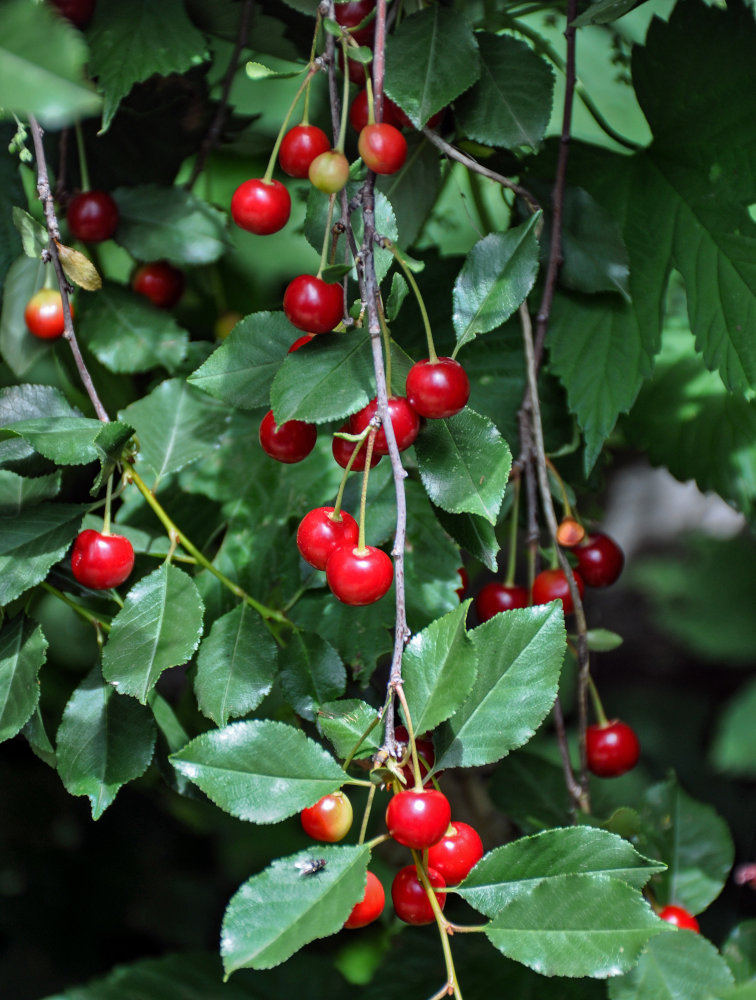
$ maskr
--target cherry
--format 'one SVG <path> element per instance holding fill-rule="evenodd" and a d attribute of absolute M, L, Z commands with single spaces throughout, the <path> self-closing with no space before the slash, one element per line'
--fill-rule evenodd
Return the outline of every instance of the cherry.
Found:
<path fill-rule="evenodd" d="M 185 284 L 183 272 L 166 261 L 158 261 L 144 264 L 137 268 L 132 279 L 132 287 L 134 291 L 150 299 L 156 307 L 167 309 L 172 307 L 180 300 Z"/>
<path fill-rule="evenodd" d="M 315 445 L 317 437 L 317 430 L 316 425 L 306 422 L 297 420 L 286 421 L 279 426 L 275 423 L 272 410 L 269 410 L 263 418 L 259 430 L 259 440 L 264 451 L 271 457 L 284 464 L 292 464 L 303 460 L 311 452 Z"/>
<path fill-rule="evenodd" d="M 347 71 L 350 81 L 356 85 L 364 87 L 366 83 L 367 73 L 367 66 L 355 59 L 347 58 Z M 343 48 L 339 46 L 337 59 L 339 67 L 343 74 L 344 70 L 344 57 Z M 362 44 L 372 45 L 372 38 L 365 40 Z"/>
<path fill-rule="evenodd" d="M 57 289 L 42 288 L 35 293 L 25 307 L 24 316 L 26 326 L 33 335 L 41 339 L 56 339 L 64 333 L 64 317 L 61 293 Z M 69 303 L 72 317 L 74 314 L 73 303 Z"/>
<path fill-rule="evenodd" d="M 463 822 L 456 821 L 451 823 L 449 829 L 438 843 L 430 847 L 427 858 L 428 864 L 442 875 L 447 884 L 456 884 L 462 881 L 483 856 L 484 850 L 480 836 L 474 828 Z"/>
<path fill-rule="evenodd" d="M 342 286 L 338 284 L 330 284 L 315 276 L 304 274 L 296 277 L 289 283 L 284 294 L 283 303 L 284 313 L 291 323 L 299 329 L 315 334 L 330 332 L 342 320 L 344 307 Z"/>
<path fill-rule="evenodd" d="M 475 605 L 477 614 L 481 622 L 485 622 L 491 619 L 497 613 L 514 609 L 527 607 L 529 603 L 529 595 L 527 589 L 521 586 L 503 584 L 496 581 L 492 581 L 484 586 L 477 595 Z"/>
<path fill-rule="evenodd" d="M 415 741 L 421 780 L 425 778 L 432 768 L 435 761 L 435 753 L 434 746 L 428 734 L 424 737 L 417 737 Z M 407 755 L 408 759 L 406 764 L 401 768 L 404 778 L 408 784 L 414 783 L 414 773 L 411 760 L 408 755 L 409 743 L 409 735 L 407 729 L 402 725 L 397 725 L 395 729 L 395 738 L 398 745 L 399 759 L 403 759 Z"/>
<path fill-rule="evenodd" d="M 102 590 L 118 586 L 126 580 L 133 569 L 135 557 L 131 542 L 124 536 L 99 532 L 92 529 L 86 529 L 77 536 L 73 548 L 71 559 L 71 567 L 75 579 L 82 584 L 93 589 Z"/>
<path fill-rule="evenodd" d="M 332 442 L 332 452 L 336 461 L 342 468 L 346 467 L 357 444 L 335 436 Z M 351 467 L 351 471 L 364 471 L 367 452 L 367 444 L 363 443 Z M 382 456 L 376 453 L 374 448 L 371 457 L 370 468 L 374 467 L 380 460 Z M 349 425 L 345 424 L 340 430 L 344 432 L 349 432 Z"/>
<path fill-rule="evenodd" d="M 568 548 L 573 548 L 581 542 L 585 536 L 585 529 L 578 521 L 570 517 L 566 517 L 560 523 L 557 530 L 557 542 L 562 546 Z"/>
<path fill-rule="evenodd" d="M 80 29 L 85 28 L 89 23 L 93 15 L 95 4 L 95 0 L 52 0 L 53 4 L 63 16 Z"/>
<path fill-rule="evenodd" d="M 394 878 L 391 890 L 392 901 L 397 915 L 405 923 L 416 925 L 432 923 L 435 918 L 432 906 L 422 883 L 419 879 L 414 864 L 401 868 Z M 444 907 L 447 893 L 435 891 L 446 887 L 446 883 L 442 875 L 433 868 L 428 866 L 426 872 L 440 909 Z"/>
<path fill-rule="evenodd" d="M 372 546 L 361 548 L 354 546 L 344 546 L 334 550 L 328 559 L 326 566 L 326 580 L 332 592 L 342 603 L 353 606 L 363 606 L 376 602 L 386 594 L 393 580 L 393 564 L 391 558 L 382 550 Z"/>
<path fill-rule="evenodd" d="M 403 451 L 413 444 L 420 430 L 420 418 L 405 397 L 389 397 L 388 402 L 389 416 L 393 427 L 397 445 L 399 451 Z M 377 398 L 374 398 L 366 407 L 351 416 L 349 422 L 349 429 L 351 433 L 356 434 L 361 433 L 368 425 L 377 411 Z M 374 453 L 381 455 L 388 455 L 388 446 L 384 428 L 380 427 L 377 432 L 374 444 Z"/>
<path fill-rule="evenodd" d="M 317 156 L 330 150 L 331 144 L 325 132 L 316 126 L 311 125 L 299 124 L 288 131 L 282 141 L 279 150 L 279 163 L 283 171 L 292 177 L 301 178 L 307 177 L 310 165 Z"/>
<path fill-rule="evenodd" d="M 378 174 L 386 175 L 395 173 L 401 168 L 405 161 L 407 153 L 407 144 L 401 132 L 395 127 L 386 123 L 367 124 L 360 133 L 358 141 L 358 150 L 361 157 L 370 170 Z"/>
<path fill-rule="evenodd" d="M 415 849 L 424 849 L 440 841 L 448 829 L 451 818 L 451 812 L 448 800 L 441 792 L 435 789 L 426 789 L 422 790 L 406 789 L 395 794 L 391 800 L 386 811 L 386 823 L 390 836 L 400 844 Z"/>
<path fill-rule="evenodd" d="M 353 820 L 353 810 L 349 798 L 341 791 L 337 791 L 322 798 L 312 806 L 302 810 L 300 818 L 303 829 L 311 837 L 317 840 L 332 843 L 342 840 L 350 830 Z"/>
<path fill-rule="evenodd" d="M 574 551 L 577 558 L 580 573 L 585 583 L 592 587 L 604 587 L 613 584 L 621 574 L 624 564 L 624 555 L 621 549 L 613 539 L 602 533 L 590 533 L 583 544 L 577 546 Z"/>
<path fill-rule="evenodd" d="M 258 235 L 269 235 L 282 229 L 289 219 L 291 208 L 291 199 L 287 188 L 280 182 L 274 179 L 267 181 L 257 178 L 248 180 L 239 185 L 232 196 L 230 209 L 233 220 L 240 228 Z"/>
<path fill-rule="evenodd" d="M 296 536 L 296 544 L 303 559 L 317 569 L 324 570 L 329 557 L 337 547 L 358 545 L 359 527 L 352 515 L 342 510 L 337 519 L 333 517 L 334 507 L 319 507 L 306 514 L 299 525 Z"/>
<path fill-rule="evenodd" d="M 461 602 L 464 598 L 469 584 L 469 576 L 465 567 L 461 566 L 457 571 L 461 581 L 461 587 L 457 588 L 455 592 Z"/>
<path fill-rule="evenodd" d="M 371 44 L 374 36 L 374 26 L 372 22 L 362 28 L 355 30 L 375 8 L 375 0 L 338 0 L 334 5 L 334 18 L 341 27 L 348 29 L 358 44 Z"/>
<path fill-rule="evenodd" d="M 533 583 L 532 596 L 533 604 L 541 604 L 558 599 L 562 601 L 564 614 L 569 614 L 573 612 L 574 606 L 566 576 L 561 568 L 543 570 L 537 575 Z M 579 573 L 572 571 L 581 599 L 584 591 L 583 581 Z"/>
<path fill-rule="evenodd" d="M 349 112 L 350 123 L 355 131 L 359 134 L 368 123 L 368 104 L 367 89 L 362 89 L 352 101 Z M 399 127 L 400 122 L 396 111 L 400 110 L 385 93 L 383 97 L 382 122 Z"/>
<path fill-rule="evenodd" d="M 682 907 L 675 905 L 667 905 L 657 914 L 660 918 L 681 929 L 691 930 L 696 933 L 700 933 L 700 928 L 697 919 L 688 911 Z"/>
<path fill-rule="evenodd" d="M 425 359 L 414 364 L 407 375 L 405 392 L 408 400 L 417 413 L 426 418 L 436 419 L 449 417 L 461 411 L 466 405 L 470 395 L 470 383 L 464 369 L 455 359 L 440 356 L 435 362 Z"/>
<path fill-rule="evenodd" d="M 385 903 L 385 892 L 380 881 L 372 871 L 367 871 L 367 884 L 362 898 L 353 908 L 344 925 L 345 929 L 355 929 L 363 927 L 375 921 L 382 913 Z"/>
<path fill-rule="evenodd" d="M 587 765 L 590 771 L 595 775 L 601 777 L 617 777 L 636 767 L 640 754 L 640 745 L 634 730 L 624 722 L 615 719 L 605 725 L 595 724 L 587 726 L 586 735 Z"/>
<path fill-rule="evenodd" d="M 335 149 L 330 149 L 315 157 L 311 163 L 308 172 L 309 178 L 314 187 L 328 194 L 332 194 L 342 190 L 349 178 L 349 164 L 345 154 Z"/>
<path fill-rule="evenodd" d="M 75 195 L 69 202 L 66 217 L 70 231 L 74 238 L 89 243 L 101 242 L 112 237 L 117 227 L 119 216 L 116 203 L 110 194 L 99 190 L 90 190 Z"/>
<path fill-rule="evenodd" d="M 289 348 L 287 353 L 292 353 L 298 350 L 313 339 L 315 335 L 311 333 L 306 333 L 293 342 Z"/>

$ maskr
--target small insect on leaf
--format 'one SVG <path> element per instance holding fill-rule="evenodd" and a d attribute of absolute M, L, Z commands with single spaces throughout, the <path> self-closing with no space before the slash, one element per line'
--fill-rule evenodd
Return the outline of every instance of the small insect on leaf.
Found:
<path fill-rule="evenodd" d="M 309 876 L 325 869 L 327 863 L 326 859 L 320 858 L 311 858 L 295 862 L 295 866 L 299 871 L 301 876 Z"/>

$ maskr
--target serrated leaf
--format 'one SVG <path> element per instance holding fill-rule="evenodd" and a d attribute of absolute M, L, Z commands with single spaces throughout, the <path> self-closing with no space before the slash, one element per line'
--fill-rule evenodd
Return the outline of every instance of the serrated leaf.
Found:
<path fill-rule="evenodd" d="M 241 968 L 268 969 L 283 962 L 310 941 L 333 934 L 340 930 L 364 890 L 370 852 L 367 846 L 319 846 L 315 849 L 277 859 L 266 869 L 243 884 L 231 900 L 225 912 L 221 937 L 221 951 L 227 976 Z M 313 858 L 324 861 L 325 867 L 309 875 L 303 874 L 300 865 L 305 865 Z"/>
<path fill-rule="evenodd" d="M 16 516 L 0 518 L 0 605 L 5 605 L 45 578 L 51 567 L 61 559 L 76 535 L 87 508 L 83 505 L 45 503 L 26 509 Z"/>
<path fill-rule="evenodd" d="M 342 695 L 346 687 L 346 670 L 337 652 L 329 642 L 314 633 L 300 631 L 293 635 L 282 657 L 282 668 L 280 674 L 280 683 L 283 694 L 297 714 L 313 722 L 321 703 L 330 701 Z"/>
<path fill-rule="evenodd" d="M 39 706 L 38 705 L 23 728 L 22 732 L 30 747 L 36 756 L 52 768 L 56 768 L 56 755 L 55 750 L 47 734 Z"/>
<path fill-rule="evenodd" d="M 508 480 L 511 463 L 511 455 L 508 447 L 491 421 L 468 408 L 450 418 L 428 422 L 415 442 L 415 450 L 422 482 L 430 500 L 437 506 L 451 513 L 468 513 L 481 516 L 495 526 Z"/>
<path fill-rule="evenodd" d="M 721 712 L 717 721 L 717 729 L 711 752 L 711 759 L 717 770 L 745 778 L 756 776 L 756 727 L 752 724 L 756 710 L 756 680 L 739 690 Z"/>
<path fill-rule="evenodd" d="M 332 702 L 323 702 L 317 712 L 316 721 L 319 729 L 333 745 L 337 757 L 344 759 L 353 752 L 359 743 L 359 748 L 354 754 L 356 760 L 368 756 L 376 751 L 381 744 L 382 730 L 379 724 L 380 718 L 376 709 L 360 699 L 340 699 Z M 368 734 L 364 735 L 370 726 L 373 727 Z"/>
<path fill-rule="evenodd" d="M 563 826 L 569 821 L 571 805 L 564 779 L 564 771 L 560 766 L 539 756 L 528 749 L 524 749 L 511 754 L 497 765 L 490 786 L 491 798 L 498 808 L 526 832 L 537 832 L 552 826 Z"/>
<path fill-rule="evenodd" d="M 625 975 L 609 983 L 608 995 L 611 1000 L 709 1000 L 732 986 L 732 976 L 725 962 L 711 943 L 701 936 L 688 931 L 679 931 L 674 934 L 664 934 L 650 940 L 641 954 L 637 966 Z"/>
<path fill-rule="evenodd" d="M 493 572 L 497 571 L 499 546 L 494 526 L 481 516 L 473 514 L 451 514 L 436 507 L 436 515 L 441 525 L 461 548 L 467 550 L 470 554 Z"/>
<path fill-rule="evenodd" d="M 103 681 L 99 668 L 94 668 L 72 694 L 66 706 L 57 734 L 57 769 L 64 785 L 71 795 L 87 795 L 90 800 L 93 819 L 98 819 L 114 799 L 119 789 L 128 782 L 142 775 L 152 760 L 156 733 L 152 714 L 149 709 L 115 693 L 114 688 Z"/>
<path fill-rule="evenodd" d="M 131 695 L 143 703 L 164 670 L 186 662 L 198 646 L 202 632 L 204 606 L 194 583 L 186 573 L 169 564 L 164 564 L 132 587 L 126 598 L 125 604 L 112 621 L 111 631 L 103 651 L 103 675 L 121 693 Z"/>
<path fill-rule="evenodd" d="M 561 603 L 548 604 L 499 614 L 470 633 L 476 656 L 478 673 L 470 694 L 462 706 L 436 734 L 436 771 L 456 766 L 470 767 L 494 762 L 528 741 L 550 710 L 555 700 L 566 641 Z"/>
<path fill-rule="evenodd" d="M 11 471 L 3 470 L 0 473 L 0 515 L 13 515 L 17 514 L 26 507 L 35 505 L 45 500 L 54 498 L 60 490 L 61 478 L 60 471 L 49 475 L 32 478 L 25 478 Z"/>
<path fill-rule="evenodd" d="M 199 648 L 194 688 L 200 710 L 220 726 L 225 726 L 229 718 L 244 715 L 257 707 L 271 688 L 276 674 L 278 657 L 276 643 L 257 613 L 246 604 L 241 605 L 215 621 Z"/>
<path fill-rule="evenodd" d="M 407 155 L 403 167 L 394 174 L 379 176 L 376 180 L 376 187 L 385 197 L 393 208 L 398 232 L 397 245 L 408 248 L 415 243 L 437 199 L 441 185 L 441 171 L 438 150 L 420 133 L 407 135 Z"/>
<path fill-rule="evenodd" d="M 102 280 L 94 264 L 81 252 L 56 241 L 56 246 L 64 273 L 70 282 L 88 291 L 96 291 L 102 287 Z"/>
<path fill-rule="evenodd" d="M 572 26 L 579 27 L 591 24 L 601 24 L 610 23 L 622 16 L 637 5 L 637 0 L 598 0 L 593 3 L 581 14 L 571 22 Z"/>
<path fill-rule="evenodd" d="M 38 681 L 38 673 L 46 658 L 47 642 L 41 627 L 21 616 L 4 623 L 0 633 L 0 742 L 9 739 L 21 730 L 33 714 L 39 699 L 40 689 Z"/>
<path fill-rule="evenodd" d="M 41 254 L 48 247 L 49 239 L 47 230 L 28 213 L 18 206 L 14 204 L 12 212 L 13 223 L 20 236 L 24 252 L 27 257 L 38 260 Z"/>
<path fill-rule="evenodd" d="M 238 818 L 261 824 L 275 823 L 312 805 L 325 795 L 337 790 L 346 781 L 346 775 L 331 755 L 301 731 L 283 723 L 266 720 L 237 722 L 197 737 L 171 757 L 171 762 L 179 772 L 194 783 L 221 808 Z"/>
<path fill-rule="evenodd" d="M 488 332 L 502 325 L 517 309 L 532 288 L 538 269 L 538 245 L 535 234 L 540 213 L 536 213 L 526 222 L 504 233 L 492 233 L 477 242 L 468 255 L 454 285 L 452 318 L 457 339 L 457 349 L 472 340 L 479 334 Z"/>
<path fill-rule="evenodd" d="M 22 437 L 38 453 L 60 465 L 83 465 L 103 459 L 107 453 L 114 454 L 120 452 L 135 430 L 127 424 L 116 422 L 105 424 L 99 420 L 82 417 L 67 417 L 63 416 L 21 420 L 0 429 Z M 102 439 L 103 431 L 106 431 L 107 449 L 97 446 Z"/>
<path fill-rule="evenodd" d="M 8 148 L 16 132 L 15 123 L 0 123 L 0 200 L 0 294 L 2 294 L 7 273 L 12 264 L 22 251 L 21 239 L 15 224 L 15 213 L 18 206 L 24 203 L 26 198 L 17 157 Z M 0 350 L 2 350 L 2 329 L 0 320 Z"/>

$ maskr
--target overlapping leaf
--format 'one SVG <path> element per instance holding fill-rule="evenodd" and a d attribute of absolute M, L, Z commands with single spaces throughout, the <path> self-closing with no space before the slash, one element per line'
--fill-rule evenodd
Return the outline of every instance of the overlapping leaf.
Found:
<path fill-rule="evenodd" d="M 77 533 L 86 510 L 86 506 L 71 504 L 42 503 L 26 509 L 16 516 L 0 518 L 0 605 L 5 605 L 45 578 L 51 567 L 62 558 Z"/>
<path fill-rule="evenodd" d="M 33 713 L 38 703 L 40 692 L 38 673 L 46 658 L 47 642 L 41 628 L 22 616 L 18 616 L 4 624 L 0 632 L 0 742 L 8 739 L 20 731 Z"/>
<path fill-rule="evenodd" d="M 375 708 L 360 700 L 347 698 L 332 702 L 323 702 L 317 714 L 317 723 L 320 730 L 331 742 L 338 757 L 345 758 L 354 751 L 359 744 L 355 757 L 360 758 L 370 755 L 380 746 L 382 735 L 382 728 L 379 724 L 379 715 Z M 373 727 L 367 735 L 365 734 L 371 726 Z"/>
<path fill-rule="evenodd" d="M 713 997 L 727 996 L 733 981 L 733 977 L 724 960 L 708 940 L 689 931 L 679 931 L 678 933 L 660 935 L 647 942 L 636 967 L 625 975 L 610 982 L 608 992 L 609 1000 L 709 1000 Z"/>
<path fill-rule="evenodd" d="M 347 677 L 343 662 L 331 644 L 315 633 L 299 632 L 291 638 L 284 655 L 284 665 L 280 675 L 281 688 L 288 702 L 300 716 L 313 722 L 321 703 L 331 701 L 344 693 Z"/>

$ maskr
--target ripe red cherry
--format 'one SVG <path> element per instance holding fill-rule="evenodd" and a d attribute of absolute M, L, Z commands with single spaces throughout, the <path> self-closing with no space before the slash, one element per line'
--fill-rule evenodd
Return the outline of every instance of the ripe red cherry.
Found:
<path fill-rule="evenodd" d="M 565 574 L 561 568 L 544 570 L 537 575 L 533 583 L 532 597 L 534 604 L 542 604 L 554 600 L 560 599 L 563 604 L 564 614 L 569 614 L 573 612 L 574 606 Z M 581 599 L 584 591 L 583 580 L 578 572 L 572 571 Z"/>
<path fill-rule="evenodd" d="M 69 202 L 66 218 L 71 233 L 75 239 L 90 243 L 101 242 L 112 237 L 117 227 L 119 215 L 116 203 L 109 193 L 98 190 L 90 190 L 75 195 Z"/>
<path fill-rule="evenodd" d="M 431 739 L 427 736 L 416 737 L 416 746 L 421 780 L 425 778 L 432 768 L 435 761 L 435 750 Z M 404 725 L 397 725 L 395 729 L 395 738 L 397 742 L 401 760 L 408 754 L 409 733 Z M 414 773 L 410 756 L 401 770 L 408 785 L 412 785 L 414 781 Z"/>
<path fill-rule="evenodd" d="M 325 506 L 311 510 L 300 522 L 296 536 L 296 544 L 303 559 L 317 569 L 324 570 L 329 557 L 336 548 L 343 546 L 357 546 L 359 534 L 359 527 L 352 515 L 341 509 L 338 519 L 333 519 L 334 507 Z"/>
<path fill-rule="evenodd" d="M 292 177 L 301 178 L 307 177 L 310 164 L 319 155 L 330 150 L 331 144 L 325 132 L 316 126 L 311 125 L 299 124 L 288 131 L 282 141 L 279 150 L 279 163 L 283 171 Z"/>
<path fill-rule="evenodd" d="M 332 452 L 336 461 L 342 468 L 346 467 L 357 444 L 335 436 L 332 442 Z M 364 471 L 367 452 L 367 444 L 363 443 L 351 467 L 351 471 Z M 380 460 L 382 456 L 373 451 L 371 457 L 370 468 L 374 467 Z M 349 432 L 349 425 L 345 424 L 340 430 L 344 432 Z"/>
<path fill-rule="evenodd" d="M 359 134 L 368 123 L 368 106 L 367 89 L 362 89 L 352 101 L 349 112 L 350 123 L 355 131 Z M 384 94 L 383 99 L 382 122 L 396 126 L 400 125 L 397 113 L 400 109 Z"/>
<path fill-rule="evenodd" d="M 398 792 L 393 796 L 386 811 L 386 823 L 390 836 L 400 844 L 415 849 L 425 849 L 440 841 L 448 829 L 451 818 L 450 805 L 444 794 L 435 789 L 425 789 L 421 791 L 409 789 Z"/>
<path fill-rule="evenodd" d="M 578 564 L 581 576 L 586 584 L 592 587 L 604 587 L 613 584 L 621 574 L 624 564 L 624 555 L 621 549 L 613 539 L 602 533 L 590 533 L 583 544 L 579 545 L 573 550 L 578 560 Z"/>
<path fill-rule="evenodd" d="M 304 831 L 311 837 L 320 841 L 334 843 L 343 839 L 351 828 L 353 819 L 353 810 L 349 799 L 343 792 L 337 791 L 322 798 L 312 806 L 301 810 L 300 819 Z"/>
<path fill-rule="evenodd" d="M 358 140 L 358 150 L 361 157 L 370 170 L 376 173 L 386 175 L 395 173 L 401 168 L 405 161 L 407 153 L 407 144 L 401 132 L 395 127 L 386 123 L 377 123 L 363 127 Z"/>
<path fill-rule="evenodd" d="M 55 289 L 44 288 L 37 291 L 27 303 L 24 314 L 26 326 L 33 335 L 41 339 L 56 339 L 64 333 L 64 317 L 61 293 Z M 73 303 L 69 303 L 72 317 L 74 313 Z"/>
<path fill-rule="evenodd" d="M 334 18 L 340 26 L 349 29 L 355 38 L 360 44 L 364 44 L 362 38 L 372 39 L 375 26 L 371 23 L 364 28 L 355 32 L 351 30 L 362 23 L 365 19 L 375 8 L 375 0 L 338 0 L 334 5 Z"/>
<path fill-rule="evenodd" d="M 289 283 L 284 294 L 283 303 L 284 313 L 291 323 L 299 329 L 315 334 L 328 332 L 334 329 L 342 319 L 344 307 L 342 286 L 338 284 L 330 284 L 315 276 L 304 274 L 296 277 Z"/>
<path fill-rule="evenodd" d="M 491 619 L 497 613 L 514 609 L 527 607 L 529 603 L 529 597 L 527 589 L 521 586 L 503 584 L 496 581 L 492 581 L 484 586 L 477 595 L 475 605 L 477 614 L 481 622 L 485 622 Z"/>
<path fill-rule="evenodd" d="M 315 445 L 317 437 L 317 430 L 316 425 L 306 422 L 297 420 L 286 421 L 279 426 L 275 424 L 272 409 L 264 416 L 259 429 L 259 439 L 264 451 L 271 457 L 284 464 L 292 464 L 303 460 L 311 452 Z"/>
<path fill-rule="evenodd" d="M 167 309 L 172 307 L 180 300 L 185 284 L 183 272 L 166 261 L 158 261 L 144 264 L 137 268 L 132 279 L 132 287 L 134 291 L 150 299 L 156 307 Z"/>
<path fill-rule="evenodd" d="M 75 541 L 71 558 L 72 573 L 78 582 L 93 589 L 102 590 L 118 586 L 126 580 L 132 571 L 135 557 L 131 542 L 124 535 L 106 534 L 87 528 L 79 534 Z"/>
<path fill-rule="evenodd" d="M 679 928 L 693 931 L 700 934 L 700 928 L 697 919 L 688 911 L 682 907 L 675 905 L 667 905 L 658 914 L 660 918 Z"/>
<path fill-rule="evenodd" d="M 597 724 L 588 725 L 586 733 L 586 744 L 588 768 L 595 775 L 601 777 L 617 777 L 636 767 L 640 754 L 640 744 L 634 730 L 624 722 L 615 719 L 604 726 Z"/>
<path fill-rule="evenodd" d="M 372 546 L 365 546 L 364 550 L 356 546 L 344 546 L 333 551 L 326 564 L 326 580 L 332 592 L 342 603 L 353 606 L 364 606 L 375 602 L 384 596 L 389 589 L 393 580 L 393 561 L 384 551 Z"/>
<path fill-rule="evenodd" d="M 95 4 L 95 0 L 52 0 L 52 2 L 62 15 L 81 30 L 86 27 L 91 19 L 94 11 Z"/>
<path fill-rule="evenodd" d="M 238 186 L 232 197 L 230 209 L 233 220 L 240 228 L 258 235 L 268 235 L 281 230 L 289 219 L 291 208 L 291 199 L 288 191 L 282 183 L 274 179 L 267 182 L 263 179 L 249 179 Z"/>
<path fill-rule="evenodd" d="M 432 923 L 435 918 L 430 901 L 422 884 L 419 879 L 414 864 L 401 868 L 394 878 L 391 890 L 392 900 L 397 916 L 406 923 L 414 925 L 421 925 Z M 427 867 L 426 872 L 440 909 L 444 907 L 447 893 L 435 891 L 446 887 L 444 877 L 432 867 Z"/>
<path fill-rule="evenodd" d="M 484 852 L 482 841 L 476 830 L 466 823 L 455 821 L 439 842 L 431 847 L 428 852 L 428 864 L 441 874 L 448 885 L 454 885 L 462 881 L 483 856 Z"/>
<path fill-rule="evenodd" d="M 426 418 L 436 419 L 449 417 L 461 411 L 467 403 L 470 395 L 470 383 L 464 369 L 456 360 L 446 357 L 439 357 L 435 363 L 427 359 L 415 363 L 409 371 L 406 381 L 406 397 L 417 413 Z"/>
<path fill-rule="evenodd" d="M 380 881 L 373 872 L 368 871 L 366 888 L 362 898 L 354 907 L 344 925 L 345 929 L 355 929 L 363 927 L 375 921 L 383 911 L 385 903 L 385 892 Z"/>
<path fill-rule="evenodd" d="M 330 149 L 316 156 L 311 163 L 308 172 L 308 176 L 313 186 L 327 194 L 332 194 L 342 190 L 349 178 L 349 164 L 345 155 L 336 149 Z"/>
<path fill-rule="evenodd" d="M 397 445 L 399 451 L 403 451 L 413 444 L 420 430 L 420 417 L 411 406 L 405 397 L 389 397 L 388 402 L 389 416 L 393 427 Z M 367 406 L 350 417 L 349 424 L 349 431 L 354 434 L 361 433 L 369 424 L 377 410 L 377 399 L 374 398 Z M 384 428 L 380 427 L 376 435 L 374 445 L 374 453 L 381 455 L 388 455 L 388 447 Z"/>

